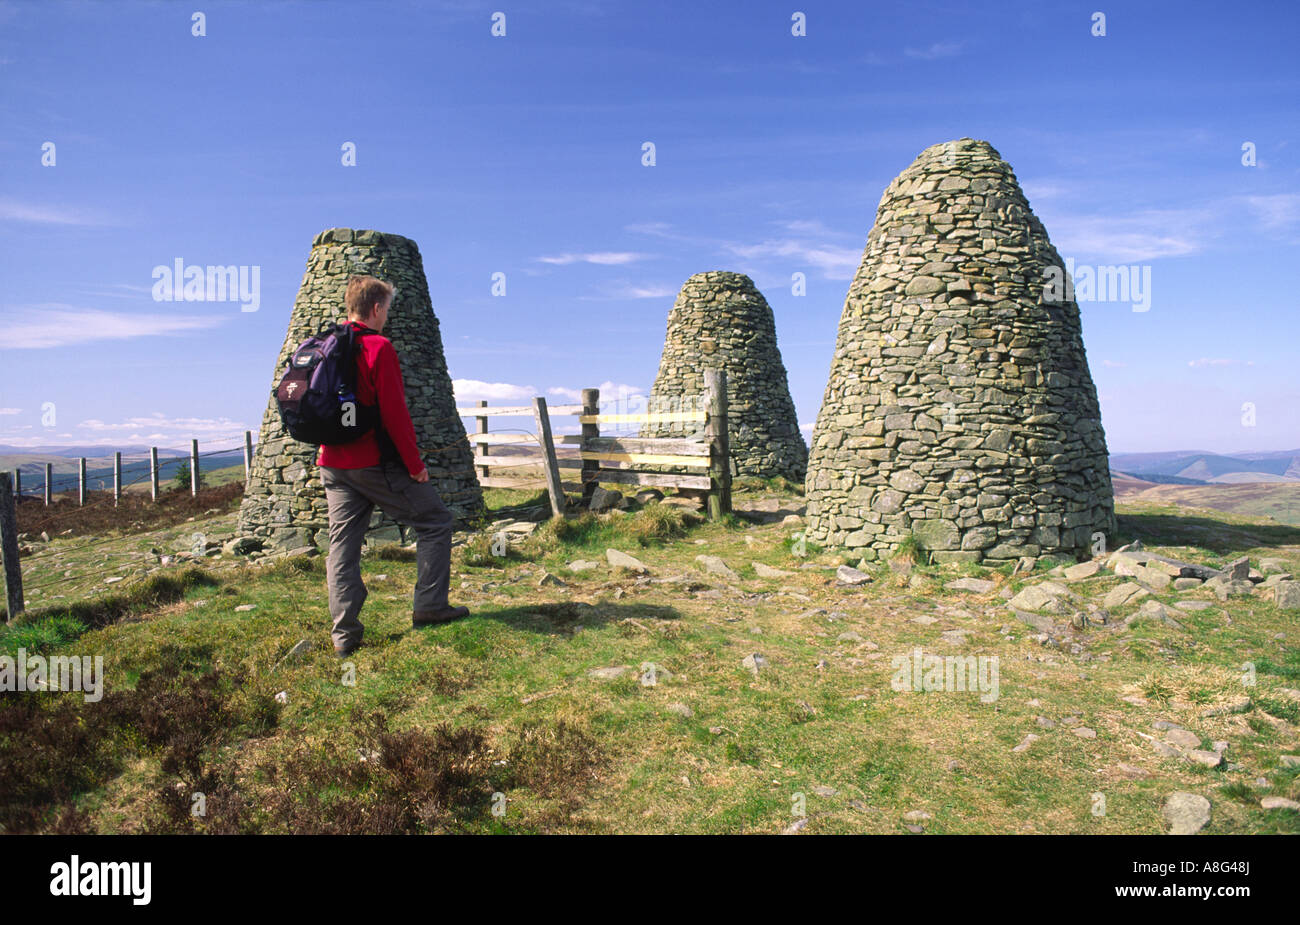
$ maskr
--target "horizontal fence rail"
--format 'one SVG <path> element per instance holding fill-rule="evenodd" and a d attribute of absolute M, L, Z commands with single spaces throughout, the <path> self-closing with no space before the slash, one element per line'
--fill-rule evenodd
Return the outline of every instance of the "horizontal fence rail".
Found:
<path fill-rule="evenodd" d="M 641 413 L 601 412 L 599 389 L 582 389 L 582 403 L 547 407 L 543 398 L 535 398 L 532 406 L 489 406 L 487 401 L 457 408 L 458 415 L 476 420 L 476 431 L 467 436 L 475 451 L 474 463 L 480 485 L 485 488 L 546 489 L 551 498 L 553 514 L 560 515 L 568 504 L 563 492 L 575 491 L 587 501 L 600 483 L 707 492 L 709 516 L 716 518 L 730 510 L 730 473 L 726 435 L 726 374 L 721 370 L 707 370 L 699 410 L 648 411 Z M 697 424 L 701 439 L 682 437 L 653 438 L 625 435 L 601 436 L 600 425 L 654 425 L 659 424 Z M 516 433 L 490 430 L 490 418 L 532 416 L 538 432 Z M 551 417 L 574 417 L 582 432 L 551 434 Z M 533 452 L 500 453 L 492 447 L 529 447 Z M 559 456 L 555 446 L 577 449 L 572 455 Z M 559 481 L 561 470 L 570 476 L 570 481 Z"/>

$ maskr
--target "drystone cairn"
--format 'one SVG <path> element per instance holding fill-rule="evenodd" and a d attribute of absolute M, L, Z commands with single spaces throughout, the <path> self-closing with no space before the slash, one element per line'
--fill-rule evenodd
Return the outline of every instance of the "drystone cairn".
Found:
<path fill-rule="evenodd" d="M 848 548 L 872 560 L 911 535 L 937 561 L 1001 561 L 1048 554 L 1087 554 L 1098 532 L 1110 539 L 1115 527 L 1107 450 L 1075 302 L 1045 287 L 1064 266 L 1020 189 L 1011 168 L 987 142 L 965 139 L 929 147 L 885 189 L 864 255 L 843 307 L 834 357 L 813 437 L 807 484 L 808 539 L 823 545 Z"/>
<path fill-rule="evenodd" d="M 727 371 L 728 427 L 733 473 L 743 476 L 784 477 L 798 482 L 805 479 L 808 449 L 799 430 L 794 406 L 789 393 L 786 373 L 777 344 L 773 312 L 748 276 L 731 272 L 707 272 L 694 275 L 685 282 L 669 314 L 663 353 L 648 405 L 649 411 L 698 410 L 704 391 L 704 369 L 713 367 Z M 642 427 L 642 438 L 691 435 L 690 425 L 665 424 Z"/>
<path fill-rule="evenodd" d="M 350 275 L 373 275 L 397 287 L 384 334 L 393 342 L 402 366 L 405 391 L 419 446 L 432 481 L 446 505 L 461 518 L 473 517 L 482 510 L 482 498 L 463 421 L 459 418 L 443 351 L 438 320 L 433 313 L 420 253 L 414 240 L 375 231 L 334 228 L 316 235 L 275 367 L 251 471 L 239 514 L 239 531 L 283 547 L 328 546 L 328 513 L 314 446 L 293 440 L 282 427 L 274 391 L 295 347 L 308 336 L 346 318 L 344 294 Z M 371 541 L 401 541 L 405 533 L 377 509 L 371 520 Z"/>

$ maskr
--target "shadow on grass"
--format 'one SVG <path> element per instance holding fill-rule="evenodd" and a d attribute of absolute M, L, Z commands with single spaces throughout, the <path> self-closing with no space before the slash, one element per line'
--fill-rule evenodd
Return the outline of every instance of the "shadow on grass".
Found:
<path fill-rule="evenodd" d="M 1256 547 L 1300 546 L 1300 527 L 1278 524 L 1232 524 L 1210 518 L 1175 514 L 1151 513 L 1118 514 L 1119 534 L 1124 540 L 1139 539 L 1146 545 L 1184 545 L 1200 547 L 1216 554 L 1225 555 Z"/>
<path fill-rule="evenodd" d="M 667 606 L 640 604 L 593 604 L 577 601 L 562 601 L 495 608 L 485 608 L 472 611 L 469 618 L 442 625 L 408 630 L 415 633 L 436 632 L 450 628 L 457 642 L 472 642 L 485 619 L 498 621 L 516 629 L 536 634 L 572 637 L 577 631 L 626 621 L 650 626 L 655 621 L 677 621 L 681 616 L 675 609 Z"/>

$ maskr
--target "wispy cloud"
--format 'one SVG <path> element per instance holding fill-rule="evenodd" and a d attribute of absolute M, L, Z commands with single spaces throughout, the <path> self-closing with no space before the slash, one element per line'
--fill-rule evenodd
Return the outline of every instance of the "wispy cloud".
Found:
<path fill-rule="evenodd" d="M 1183 210 L 1151 210 L 1129 215 L 1055 216 L 1045 223 L 1051 230 L 1051 239 L 1062 254 L 1069 254 L 1083 260 L 1103 262 L 1141 262 L 1196 253 L 1202 250 L 1212 235 L 1212 211 L 1208 209 L 1187 209 Z"/>
<path fill-rule="evenodd" d="M 847 247 L 801 237 L 770 238 L 757 244 L 727 244 L 727 249 L 737 256 L 751 260 L 779 258 L 785 261 L 815 268 L 827 279 L 848 280 L 852 278 L 861 259 L 862 247 Z"/>
<path fill-rule="evenodd" d="M 943 41 L 933 43 L 923 48 L 906 47 L 903 52 L 907 57 L 925 60 L 933 60 L 941 58 L 950 57 L 960 54 L 963 44 L 959 41 Z"/>
<path fill-rule="evenodd" d="M 170 443 L 173 448 L 184 449 L 187 441 L 197 438 L 200 442 L 200 450 L 205 452 L 204 443 L 229 444 L 233 448 L 249 427 L 246 423 L 227 418 L 171 417 L 157 411 L 148 415 L 128 417 L 116 422 L 109 422 L 98 419 L 86 419 L 77 424 L 80 434 L 62 434 L 58 436 L 74 437 L 79 441 L 91 441 L 108 438 L 118 443 L 147 443 L 160 446 Z"/>
<path fill-rule="evenodd" d="M 1193 368 L 1224 367 L 1239 365 L 1239 361 L 1228 358 L 1214 358 L 1203 357 L 1188 361 L 1188 366 Z M 1253 361 L 1247 361 L 1242 365 L 1249 366 L 1254 366 Z"/>
<path fill-rule="evenodd" d="M 23 409 L 15 408 L 0 408 L 0 415 L 16 415 L 21 413 Z"/>
<path fill-rule="evenodd" d="M 631 252 L 591 252 L 589 253 L 568 253 L 552 256 L 544 256 L 535 259 L 540 262 L 552 265 L 569 265 L 577 263 L 583 263 L 607 266 L 624 265 L 649 258 L 649 255 Z"/>
<path fill-rule="evenodd" d="M 1266 229 L 1273 230 L 1300 223 L 1300 194 L 1286 193 L 1245 197 L 1246 203 Z"/>
<path fill-rule="evenodd" d="M 0 315 L 6 330 L 5 347 L 19 349 L 46 349 L 103 340 L 121 340 L 160 335 L 175 335 L 211 329 L 223 323 L 227 317 L 219 315 L 204 316 L 115 312 L 85 308 L 57 303 L 22 307 L 22 309 L 6 308 Z"/>
<path fill-rule="evenodd" d="M 47 204 L 35 204 L 23 203 L 8 199 L 0 199 L 0 221 L 9 221 L 53 225 L 94 227 L 114 224 L 103 217 L 84 210 L 63 208 Z"/>
<path fill-rule="evenodd" d="M 586 300 L 640 299 L 663 298 L 673 297 L 678 291 L 673 285 L 652 283 L 635 283 L 624 280 L 617 280 L 597 286 L 597 295 L 581 297 Z"/>

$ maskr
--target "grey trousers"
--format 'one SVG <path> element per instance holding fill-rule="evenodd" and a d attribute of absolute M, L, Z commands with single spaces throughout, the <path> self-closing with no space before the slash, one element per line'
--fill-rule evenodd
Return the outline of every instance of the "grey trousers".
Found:
<path fill-rule="evenodd" d="M 450 571 L 450 550 L 454 519 L 430 482 L 417 483 L 399 463 L 389 463 L 378 466 L 356 469 L 320 468 L 328 506 L 330 546 L 327 561 L 327 582 L 334 648 L 350 647 L 360 642 L 364 631 L 358 615 L 368 593 L 361 576 L 360 555 L 371 514 L 376 505 L 391 518 L 414 529 L 417 540 L 417 577 L 412 608 L 417 611 L 439 611 L 447 608 Z"/>

